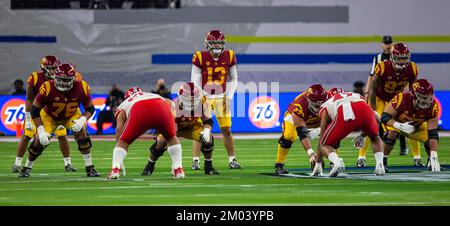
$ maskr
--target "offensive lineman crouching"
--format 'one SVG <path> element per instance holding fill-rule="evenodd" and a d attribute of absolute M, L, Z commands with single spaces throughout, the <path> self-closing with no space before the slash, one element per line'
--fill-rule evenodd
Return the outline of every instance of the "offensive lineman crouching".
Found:
<path fill-rule="evenodd" d="M 30 144 L 28 159 L 25 167 L 20 172 L 19 177 L 29 177 L 31 173 L 33 163 L 49 144 L 50 134 L 57 129 L 58 125 L 62 125 L 66 128 L 72 130 L 85 163 L 87 176 L 90 177 L 96 177 L 100 176 L 92 163 L 90 147 L 92 147 L 91 140 L 86 129 L 86 122 L 93 114 L 95 110 L 90 94 L 90 89 L 88 84 L 84 81 L 75 81 L 76 73 L 72 65 L 68 64 L 62 64 L 57 69 L 54 80 L 44 82 L 40 88 L 39 93 L 34 100 L 31 111 L 31 115 L 37 128 L 37 132 L 34 137 L 34 141 Z M 86 108 L 83 116 L 79 110 L 80 102 Z"/>
<path fill-rule="evenodd" d="M 412 85 L 412 91 L 406 91 L 395 96 L 386 107 L 381 117 L 382 123 L 387 126 L 388 133 L 383 137 L 384 143 L 384 164 L 387 172 L 387 159 L 394 146 L 396 137 L 401 133 L 412 140 L 419 141 L 425 144 L 426 151 L 429 156 L 427 167 L 432 171 L 441 171 L 437 153 L 439 136 L 438 135 L 438 119 L 439 107 L 434 98 L 434 90 L 432 85 L 427 79 L 417 79 Z"/>
<path fill-rule="evenodd" d="M 211 116 L 211 110 L 204 98 L 201 94 L 199 89 L 195 86 L 193 82 L 185 82 L 180 89 L 178 98 L 174 100 L 174 104 L 175 120 L 177 128 L 177 136 L 200 142 L 203 155 L 205 160 L 204 165 L 204 170 L 205 174 L 219 174 L 219 172 L 215 170 L 212 164 L 212 158 L 214 143 L 214 139 L 210 131 L 211 131 L 213 124 Z M 141 175 L 151 175 L 154 170 L 155 164 L 159 157 L 163 155 L 164 152 L 167 148 L 167 144 L 166 140 L 162 135 L 158 135 L 155 142 L 150 149 L 150 158 Z"/>

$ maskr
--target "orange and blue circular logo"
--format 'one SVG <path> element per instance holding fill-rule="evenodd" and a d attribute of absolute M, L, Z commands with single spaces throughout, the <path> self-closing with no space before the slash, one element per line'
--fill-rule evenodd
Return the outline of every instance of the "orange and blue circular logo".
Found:
<path fill-rule="evenodd" d="M 23 122 L 23 121 L 25 117 L 25 100 L 23 99 L 17 98 L 13 98 L 5 102 L 1 110 L 1 116 L 2 122 L 5 128 L 11 131 L 16 131 L 16 121 L 19 120 Z"/>
<path fill-rule="evenodd" d="M 442 110 L 442 105 L 439 99 L 435 96 L 434 95 L 434 99 L 438 105 L 439 109 L 438 117 L 439 123 L 440 124 L 441 124 L 441 120 L 439 119 L 441 119 L 443 108 Z"/>
<path fill-rule="evenodd" d="M 253 125 L 259 128 L 263 129 L 276 127 L 280 125 L 279 121 L 280 110 L 278 102 L 275 99 L 268 96 L 259 96 L 251 101 L 248 110 L 249 118 Z"/>
<path fill-rule="evenodd" d="M 87 123 L 90 128 L 96 131 L 97 131 L 97 125 L 96 125 L 98 117 L 100 112 L 107 108 L 106 103 L 106 98 L 104 97 L 96 97 L 98 98 L 93 98 L 92 101 L 94 105 L 95 109 L 95 112 L 93 116 L 89 119 Z M 103 131 L 104 131 L 112 127 L 112 123 L 107 122 L 103 124 Z"/>

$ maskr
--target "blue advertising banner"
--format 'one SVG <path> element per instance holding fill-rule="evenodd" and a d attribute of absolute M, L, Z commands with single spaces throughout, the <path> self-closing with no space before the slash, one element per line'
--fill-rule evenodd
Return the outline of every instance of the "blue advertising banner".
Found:
<path fill-rule="evenodd" d="M 299 93 L 278 93 L 274 95 L 268 94 L 261 95 L 254 93 L 240 93 L 234 95 L 233 104 L 231 108 L 232 116 L 232 132 L 239 133 L 256 133 L 281 132 L 281 126 L 284 114 L 289 104 Z M 25 107 L 25 96 L 0 96 L 1 121 L 0 130 L 7 135 L 15 135 L 17 130 L 17 120 L 23 122 Z M 442 130 L 450 130 L 450 115 L 441 113 L 450 108 L 450 91 L 436 91 L 435 95 L 441 108 L 439 124 Z M 94 94 L 92 96 L 96 111 L 94 115 L 88 121 L 88 132 L 93 135 L 97 130 L 96 122 L 100 111 L 106 109 L 105 103 L 107 96 L 106 94 Z M 111 123 L 104 123 L 103 128 L 104 134 L 114 134 L 114 129 Z M 216 119 L 214 116 L 214 123 L 213 133 L 221 133 Z"/>

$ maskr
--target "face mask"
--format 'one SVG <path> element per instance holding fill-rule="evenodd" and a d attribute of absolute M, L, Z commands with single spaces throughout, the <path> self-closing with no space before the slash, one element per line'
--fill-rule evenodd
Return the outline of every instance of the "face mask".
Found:
<path fill-rule="evenodd" d="M 161 84 L 159 87 L 159 89 L 164 90 L 166 88 L 164 84 Z"/>
<path fill-rule="evenodd" d="M 217 55 L 221 54 L 222 50 L 223 49 L 212 49 L 213 54 Z"/>

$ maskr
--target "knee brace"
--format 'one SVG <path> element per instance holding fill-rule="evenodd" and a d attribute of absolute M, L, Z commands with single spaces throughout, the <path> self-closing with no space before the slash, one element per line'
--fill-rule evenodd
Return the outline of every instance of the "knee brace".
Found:
<path fill-rule="evenodd" d="M 282 148 L 289 149 L 290 149 L 293 143 L 291 140 L 289 140 L 285 139 L 283 136 L 279 138 L 278 142 Z"/>
<path fill-rule="evenodd" d="M 164 146 L 159 149 L 156 148 L 157 144 L 157 140 L 155 140 L 155 141 L 149 149 L 149 150 L 151 153 L 152 154 L 157 158 L 158 158 L 163 155 L 166 150 L 167 150 L 167 145 Z"/>
<path fill-rule="evenodd" d="M 212 135 L 211 138 L 210 142 L 204 142 L 202 138 L 201 141 L 201 149 L 202 153 L 205 153 L 212 152 L 214 147 L 214 138 Z"/>
<path fill-rule="evenodd" d="M 78 138 L 78 136 L 75 136 L 76 141 L 78 145 L 78 148 L 81 152 L 81 150 L 91 148 L 92 146 L 91 140 L 89 136 L 88 136 L 84 138 Z"/>
<path fill-rule="evenodd" d="M 390 139 L 392 138 L 388 138 L 388 133 L 386 133 L 383 137 L 383 141 L 385 144 L 394 146 L 396 142 L 396 138 Z"/>
<path fill-rule="evenodd" d="M 36 157 L 42 154 L 43 150 L 49 145 L 44 146 L 40 144 L 40 142 L 35 139 L 33 139 L 28 148 L 28 152 L 36 156 Z"/>

